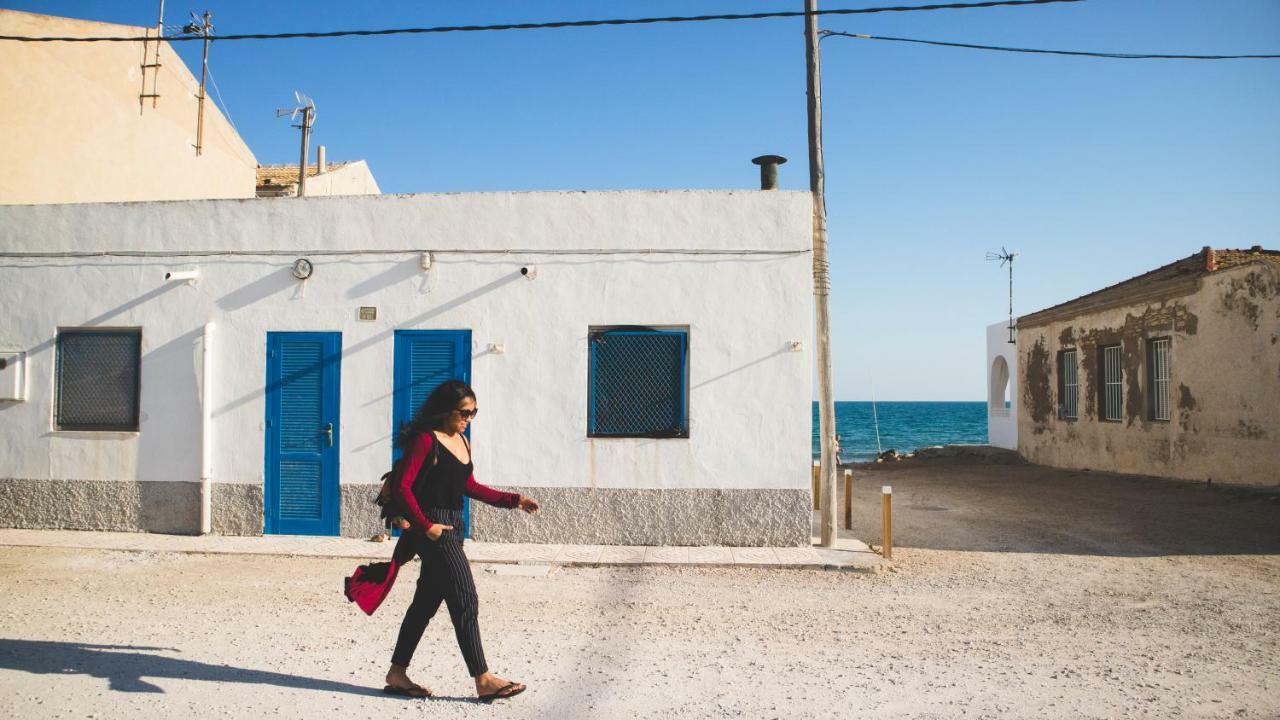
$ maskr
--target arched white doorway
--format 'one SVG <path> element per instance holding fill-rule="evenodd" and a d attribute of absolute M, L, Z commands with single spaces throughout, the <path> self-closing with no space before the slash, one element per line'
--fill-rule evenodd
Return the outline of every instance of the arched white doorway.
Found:
<path fill-rule="evenodd" d="M 1011 393 L 1009 368 L 1007 362 L 1003 356 L 996 356 L 990 369 L 988 408 L 991 414 L 1005 415 L 1009 413 Z"/>

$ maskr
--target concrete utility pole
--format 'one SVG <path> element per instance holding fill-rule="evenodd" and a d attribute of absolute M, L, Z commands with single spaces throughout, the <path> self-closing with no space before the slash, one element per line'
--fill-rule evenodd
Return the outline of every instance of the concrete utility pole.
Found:
<path fill-rule="evenodd" d="M 816 321 L 819 399 L 821 543 L 823 547 L 834 547 L 837 539 L 837 474 L 838 458 L 835 451 L 835 428 L 829 302 L 830 288 L 822 142 L 820 65 L 818 27 L 817 0 L 805 0 L 805 20 L 810 187 L 813 198 L 813 267 Z"/>

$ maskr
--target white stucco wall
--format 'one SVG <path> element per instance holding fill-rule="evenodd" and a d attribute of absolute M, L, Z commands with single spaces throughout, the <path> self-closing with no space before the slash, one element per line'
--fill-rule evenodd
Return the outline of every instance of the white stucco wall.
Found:
<path fill-rule="evenodd" d="M 988 442 L 991 446 L 1017 450 L 1017 429 L 1018 405 L 1016 392 L 1018 371 L 1016 344 L 1009 343 L 1008 320 L 987 326 L 986 336 L 986 367 L 988 410 Z M 1006 394 L 1010 398 L 1009 407 L 1004 407 Z M 1007 371 L 1007 382 L 1001 383 Z"/>
<path fill-rule="evenodd" d="M 28 400 L 0 406 L 0 478 L 199 481 L 200 335 L 204 323 L 216 322 L 214 410 L 214 482 L 263 484 L 265 342 L 267 331 L 342 331 L 341 483 L 374 483 L 389 466 L 394 329 L 472 329 L 472 376 L 482 413 L 472 429 L 478 479 L 497 485 L 609 488 L 807 488 L 810 460 L 810 382 L 812 307 L 809 194 L 794 192 L 691 192 L 507 193 L 0 207 L 0 253 L 75 251 L 220 251 L 228 254 L 197 258 L 116 257 L 47 259 L 0 257 L 0 347 L 27 351 Z M 690 435 L 688 439 L 592 439 L 587 437 L 587 327 L 612 324 L 675 325 L 690 328 Z M 142 327 L 141 432 L 112 434 L 52 431 L 54 338 L 59 326 Z M 199 268 L 202 277 L 194 286 L 164 281 L 165 270 Z M 314 277 L 304 283 L 291 277 L 291 262 L 305 255 L 315 263 Z M 730 253 L 751 248 L 768 254 L 645 254 L 642 249 Z M 359 306 L 377 306 L 377 322 L 357 321 Z M 420 251 L 434 251 L 431 270 L 420 270 Z M 290 250 L 280 257 L 243 254 L 270 249 Z M 519 275 L 520 266 L 537 267 L 534 281 Z M 315 251 L 371 251 L 329 257 Z M 491 342 L 506 346 L 503 355 L 487 351 Z M 787 349 L 793 340 L 804 341 L 801 353 Z"/>
<path fill-rule="evenodd" d="M 365 160 L 360 160 L 333 167 L 325 172 L 307 178 L 307 196 L 341 196 L 379 194 L 380 190 Z"/>

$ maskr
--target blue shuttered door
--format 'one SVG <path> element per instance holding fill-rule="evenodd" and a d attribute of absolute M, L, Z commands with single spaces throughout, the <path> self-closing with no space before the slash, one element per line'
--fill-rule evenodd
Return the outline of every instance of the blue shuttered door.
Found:
<path fill-rule="evenodd" d="M 394 359 L 392 437 L 393 445 L 392 462 L 400 457 L 402 451 L 394 445 L 401 428 L 409 424 L 425 400 L 439 385 L 448 380 L 459 380 L 470 384 L 470 363 L 471 333 L 467 330 L 397 330 L 394 339 Z M 464 499 L 464 535 L 469 538 L 469 503 Z"/>
<path fill-rule="evenodd" d="M 266 480 L 264 490 L 265 532 L 274 534 L 339 535 L 339 485 L 338 462 L 341 333 L 332 333 L 268 332 L 266 427 Z"/>

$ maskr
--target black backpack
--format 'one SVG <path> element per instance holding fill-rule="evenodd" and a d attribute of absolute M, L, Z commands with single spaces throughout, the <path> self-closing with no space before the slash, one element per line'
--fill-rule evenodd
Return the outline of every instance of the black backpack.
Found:
<path fill-rule="evenodd" d="M 395 490 L 400 484 L 407 460 L 407 453 L 403 453 L 394 463 L 392 469 L 382 476 L 380 489 L 373 502 L 380 506 L 380 518 L 383 522 L 385 527 L 392 528 L 392 519 L 408 516 L 408 512 L 399 499 Z M 433 438 L 427 467 L 433 467 L 438 463 L 439 449 L 439 441 Z"/>

